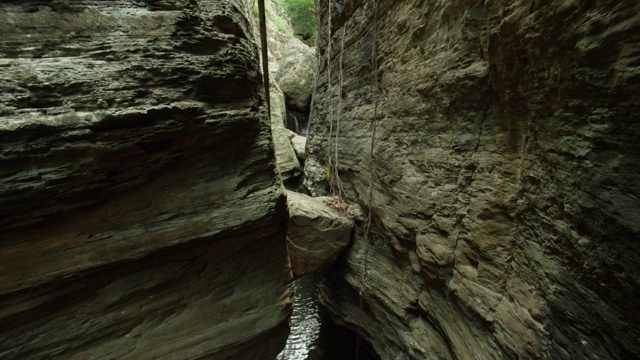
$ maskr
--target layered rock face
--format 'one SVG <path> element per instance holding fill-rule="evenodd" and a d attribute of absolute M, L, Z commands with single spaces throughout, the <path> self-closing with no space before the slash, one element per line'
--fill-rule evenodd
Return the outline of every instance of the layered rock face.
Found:
<path fill-rule="evenodd" d="M 307 184 L 316 195 L 327 192 L 329 184 L 348 201 L 360 204 L 371 219 L 360 224 L 353 246 L 332 271 L 326 273 L 320 296 L 339 321 L 359 329 L 383 359 L 628 359 L 640 356 L 639 301 L 640 164 L 639 81 L 640 71 L 640 10 L 638 2 L 423 1 L 359 0 L 347 2 L 317 1 L 319 21 L 319 75 L 308 142 Z"/>
<path fill-rule="evenodd" d="M 257 49 L 248 17 L 251 9 L 245 0 L 217 1 L 17 1 L 0 4 L 0 358 L 5 359 L 210 359 L 274 359 L 286 340 L 291 304 L 290 272 L 285 245 L 286 201 L 275 167 L 273 149 L 257 58 Z"/>

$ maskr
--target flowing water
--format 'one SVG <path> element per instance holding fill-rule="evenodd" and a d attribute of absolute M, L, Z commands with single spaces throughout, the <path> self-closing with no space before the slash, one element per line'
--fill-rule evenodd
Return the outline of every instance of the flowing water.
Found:
<path fill-rule="evenodd" d="M 287 128 L 293 131 L 302 136 L 307 136 L 309 117 L 308 112 L 304 112 L 294 109 L 290 107 L 287 107 Z"/>
<path fill-rule="evenodd" d="M 276 360 L 356 360 L 356 337 L 354 333 L 331 322 L 329 316 L 318 305 L 316 300 L 315 281 L 314 276 L 306 276 L 295 281 L 296 292 L 292 317 L 291 333 L 284 349 L 278 356 Z M 372 360 L 376 359 L 361 348 L 357 357 L 358 360 Z"/>

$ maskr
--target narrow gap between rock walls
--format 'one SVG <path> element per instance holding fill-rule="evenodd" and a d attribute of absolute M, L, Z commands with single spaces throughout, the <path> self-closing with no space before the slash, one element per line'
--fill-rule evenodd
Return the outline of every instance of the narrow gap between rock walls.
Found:
<path fill-rule="evenodd" d="M 271 85 L 265 85 L 270 94 L 270 112 L 276 157 L 276 161 L 285 186 L 289 190 L 301 193 L 308 193 L 303 185 L 304 171 L 306 156 L 306 140 L 309 130 L 310 115 L 312 104 L 311 100 L 318 69 L 316 61 L 316 17 L 314 0 L 264 0 L 264 13 L 258 14 L 258 7 L 254 8 L 256 24 L 260 25 L 258 15 L 264 20 L 267 34 L 266 39 L 261 39 L 263 57 L 268 56 L 268 69 Z M 371 347 L 353 331 L 333 323 L 328 309 L 323 308 L 318 301 L 316 291 L 316 276 L 307 275 L 294 282 L 296 292 L 291 323 L 291 332 L 284 349 L 278 356 L 278 360 L 370 360 L 378 359 L 369 352 Z"/>
<path fill-rule="evenodd" d="M 278 356 L 276 360 L 374 360 L 379 359 L 371 354 L 371 346 L 362 340 L 358 349 L 357 337 L 355 332 L 332 322 L 330 314 L 317 302 L 316 283 L 315 275 L 307 275 L 295 281 L 295 289 L 294 308 L 291 320 L 291 333 L 283 350 Z"/>

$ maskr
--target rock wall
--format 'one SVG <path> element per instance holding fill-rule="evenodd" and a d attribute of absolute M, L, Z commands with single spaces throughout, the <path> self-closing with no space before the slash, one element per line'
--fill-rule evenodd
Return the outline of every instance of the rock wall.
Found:
<path fill-rule="evenodd" d="M 267 41 L 270 83 L 271 129 L 274 143 L 276 163 L 279 173 L 284 181 L 300 177 L 302 170 L 300 163 L 297 158 L 286 129 L 286 120 L 287 114 L 285 94 L 277 82 L 276 75 L 279 69 L 279 65 L 283 60 L 284 45 L 291 39 L 293 30 L 288 20 L 284 9 L 278 4 L 270 0 L 266 0 L 265 5 L 265 11 L 267 34 Z M 260 39 L 257 1 L 254 10 L 254 34 L 256 39 Z M 262 52 L 260 52 L 260 60 L 262 63 Z M 278 23 L 282 29 L 278 29 Z"/>
<path fill-rule="evenodd" d="M 265 7 L 270 83 L 272 133 L 274 141 L 276 161 L 278 170 L 287 186 L 297 188 L 301 187 L 302 160 L 295 149 L 290 137 L 290 133 L 287 129 L 288 108 L 292 106 L 309 109 L 310 98 L 314 87 L 316 65 L 315 60 L 315 49 L 311 48 L 295 37 L 287 14 L 281 3 L 274 0 L 265 0 Z M 259 24 L 257 5 L 254 9 L 255 23 Z M 260 37 L 257 25 L 254 29 L 256 39 Z"/>
<path fill-rule="evenodd" d="M 246 0 L 204 1 L 11 1 L 0 4 L 0 266 L 0 359 L 205 359 L 274 359 L 287 338 L 292 293 L 285 240 L 287 212 L 285 196 L 276 169 L 258 61 L 257 48 L 248 17 L 251 10 Z"/>
<path fill-rule="evenodd" d="M 322 0 L 316 6 L 319 23 L 318 53 L 319 75 L 313 106 L 306 167 L 307 185 L 314 194 L 326 193 L 331 187 L 349 202 L 360 204 L 371 220 L 361 222 L 351 249 L 325 277 L 320 296 L 339 322 L 360 330 L 383 359 L 626 359 L 640 357 L 639 327 L 640 233 L 640 123 L 636 120 L 640 109 L 640 4 L 636 1 L 565 1 L 543 2 L 519 1 L 354 0 L 350 2 Z"/>

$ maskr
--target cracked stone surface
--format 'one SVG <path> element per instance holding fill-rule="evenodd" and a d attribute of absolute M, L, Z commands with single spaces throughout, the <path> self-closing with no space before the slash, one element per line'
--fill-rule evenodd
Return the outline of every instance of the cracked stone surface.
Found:
<path fill-rule="evenodd" d="M 598 2 L 560 1 L 542 4 L 525 1 L 353 1 L 345 3 L 323 0 L 316 2 L 319 19 L 318 51 L 319 73 L 307 143 L 306 184 L 313 194 L 327 194 L 329 180 L 340 180 L 346 200 L 360 205 L 372 221 L 357 224 L 354 242 L 343 259 L 325 273 L 320 297 L 340 323 L 359 329 L 383 359 L 623 359 L 639 357 L 640 282 L 640 158 L 639 93 L 640 5 L 636 2 Z M 338 164 L 338 174 L 325 175 L 331 164 Z"/>
<path fill-rule="evenodd" d="M 245 0 L 186 2 L 171 1 L 6 1 L 0 4 L 0 274 L 0 359 L 273 359 L 282 348 L 288 334 L 292 289 L 285 238 L 287 212 L 285 195 L 275 167 L 272 141 L 258 66 L 257 49 L 248 16 L 252 10 Z"/>
<path fill-rule="evenodd" d="M 348 218 L 347 214 L 331 206 L 333 199 L 329 197 L 314 198 L 306 195 L 287 190 L 287 197 L 289 216 L 287 235 L 287 246 L 294 277 L 298 278 L 307 274 L 316 273 L 329 267 L 334 263 L 337 257 L 350 243 L 353 230 L 353 222 Z"/>

